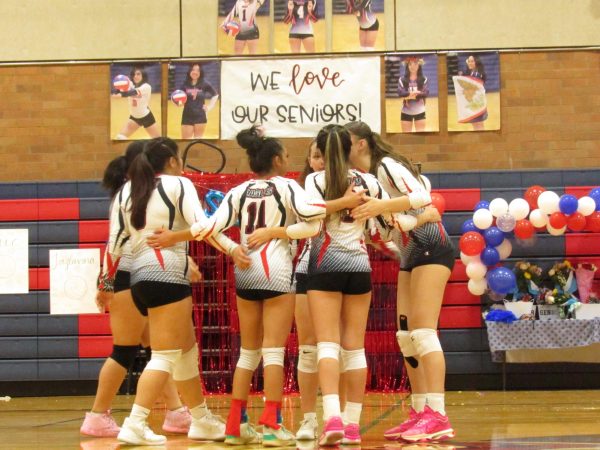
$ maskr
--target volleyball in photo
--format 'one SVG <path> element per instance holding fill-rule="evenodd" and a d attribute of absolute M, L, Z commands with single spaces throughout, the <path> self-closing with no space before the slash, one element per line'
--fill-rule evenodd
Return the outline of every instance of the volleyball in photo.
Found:
<path fill-rule="evenodd" d="M 128 91 L 131 83 L 130 79 L 125 75 L 119 74 L 113 78 L 113 87 L 117 90 L 123 92 Z"/>
<path fill-rule="evenodd" d="M 186 103 L 187 99 L 187 95 L 184 91 L 180 90 L 175 90 L 171 95 L 171 99 L 175 105 L 179 106 L 183 106 Z"/>

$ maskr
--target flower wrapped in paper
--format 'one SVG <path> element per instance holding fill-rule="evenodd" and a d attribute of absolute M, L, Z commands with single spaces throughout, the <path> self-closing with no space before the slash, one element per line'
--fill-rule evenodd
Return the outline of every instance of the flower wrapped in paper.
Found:
<path fill-rule="evenodd" d="M 513 270 L 515 274 L 517 282 L 517 291 L 514 297 L 515 300 L 534 301 L 540 296 L 540 289 L 542 277 L 542 269 L 538 266 L 527 261 L 518 261 L 515 265 Z"/>
<path fill-rule="evenodd" d="M 555 263 L 548 272 L 548 275 L 555 288 L 559 293 L 570 294 L 572 295 L 577 289 L 577 283 L 572 265 L 568 260 L 564 260 L 563 262 Z"/>
<path fill-rule="evenodd" d="M 578 292 L 579 298 L 582 303 L 590 303 L 590 296 L 592 293 L 592 287 L 595 271 L 596 273 L 597 268 L 594 264 L 588 263 L 582 263 L 584 264 L 579 264 L 575 270 L 575 274 L 577 282 Z"/>

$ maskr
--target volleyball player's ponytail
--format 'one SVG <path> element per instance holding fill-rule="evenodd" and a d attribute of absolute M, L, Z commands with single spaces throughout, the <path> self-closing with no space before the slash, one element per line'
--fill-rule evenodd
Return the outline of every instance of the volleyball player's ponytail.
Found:
<path fill-rule="evenodd" d="M 146 220 L 146 210 L 148 202 L 152 194 L 156 184 L 156 176 L 162 172 L 171 157 L 178 158 L 178 151 L 177 144 L 169 138 L 162 137 L 153 139 L 147 142 L 142 153 L 134 159 L 129 169 L 128 175 L 131 182 L 131 223 L 134 228 L 139 230 L 144 228 Z"/>
<path fill-rule="evenodd" d="M 111 199 L 113 198 L 127 180 L 127 173 L 132 162 L 143 150 L 145 142 L 144 140 L 138 140 L 129 144 L 124 155 L 115 158 L 109 162 L 104 172 L 102 182 L 102 186 L 109 191 Z"/>
<path fill-rule="evenodd" d="M 368 125 L 363 122 L 357 121 L 346 124 L 345 127 L 348 131 L 360 139 L 366 139 L 371 153 L 371 162 L 369 172 L 377 177 L 377 171 L 382 159 L 386 157 L 392 158 L 401 164 L 422 184 L 424 183 L 417 168 L 409 159 L 402 155 L 395 152 L 393 148 L 389 143 L 385 142 L 379 134 L 372 131 Z"/>
<path fill-rule="evenodd" d="M 349 133 L 342 127 L 337 125 L 330 125 L 323 128 L 319 133 L 316 140 L 317 146 L 322 153 L 325 160 L 325 178 L 326 186 L 324 196 L 326 201 L 342 197 L 345 193 L 349 185 L 348 172 L 348 158 L 352 144 Z"/>
<path fill-rule="evenodd" d="M 258 175 L 263 175 L 269 173 L 273 167 L 273 158 L 281 154 L 283 150 L 283 146 L 278 139 L 263 136 L 261 128 L 253 125 L 251 128 L 240 131 L 236 137 L 237 142 L 241 147 L 245 149 L 248 157 L 251 170 Z"/>

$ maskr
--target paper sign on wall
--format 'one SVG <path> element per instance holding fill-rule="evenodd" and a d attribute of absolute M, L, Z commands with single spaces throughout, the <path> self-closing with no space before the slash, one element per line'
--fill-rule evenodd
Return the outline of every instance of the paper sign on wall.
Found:
<path fill-rule="evenodd" d="M 28 248 L 28 229 L 4 229 L 0 231 L 0 294 L 25 293 L 29 293 Z"/>
<path fill-rule="evenodd" d="M 67 249 L 65 250 L 50 250 L 50 314 L 74 314 L 99 313 L 95 303 L 97 277 L 100 270 L 100 249 Z"/>

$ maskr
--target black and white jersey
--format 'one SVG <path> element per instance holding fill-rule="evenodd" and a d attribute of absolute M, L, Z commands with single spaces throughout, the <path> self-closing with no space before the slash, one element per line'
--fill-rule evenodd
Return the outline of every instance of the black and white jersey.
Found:
<path fill-rule="evenodd" d="M 223 25 L 231 21 L 237 21 L 240 25 L 240 34 L 251 30 L 256 29 L 255 20 L 258 10 L 264 2 L 264 0 L 237 0 L 234 6 L 224 21 Z"/>
<path fill-rule="evenodd" d="M 172 247 L 161 249 L 152 249 L 145 240 L 157 229 L 163 228 L 175 231 L 188 229 L 193 223 L 206 218 L 195 188 L 189 178 L 167 175 L 159 175 L 156 179 L 156 185 L 147 204 L 145 226 L 138 231 L 131 224 L 131 181 L 127 182 L 116 196 L 114 205 L 111 211 L 109 240 L 105 257 L 104 272 L 119 269 L 120 260 L 125 250 L 125 245 L 129 240 L 131 247 L 131 286 L 140 281 L 154 281 L 181 284 L 190 284 L 187 277 L 188 267 L 188 243 L 179 243 Z M 230 252 L 237 244 L 221 234 L 208 242 L 224 252 Z"/>
<path fill-rule="evenodd" d="M 230 190 L 213 216 L 192 226 L 192 234 L 200 239 L 225 230 L 237 223 L 240 228 L 241 244 L 245 246 L 248 236 L 256 229 L 266 227 L 284 227 L 294 224 L 297 220 L 308 221 L 324 218 L 326 211 L 325 201 L 312 201 L 304 190 L 296 181 L 282 177 L 275 177 L 265 180 L 250 180 Z M 236 289 L 262 289 L 290 293 L 293 270 L 289 239 L 275 239 L 249 251 L 251 266 L 246 270 L 235 269 L 236 281 Z"/>

